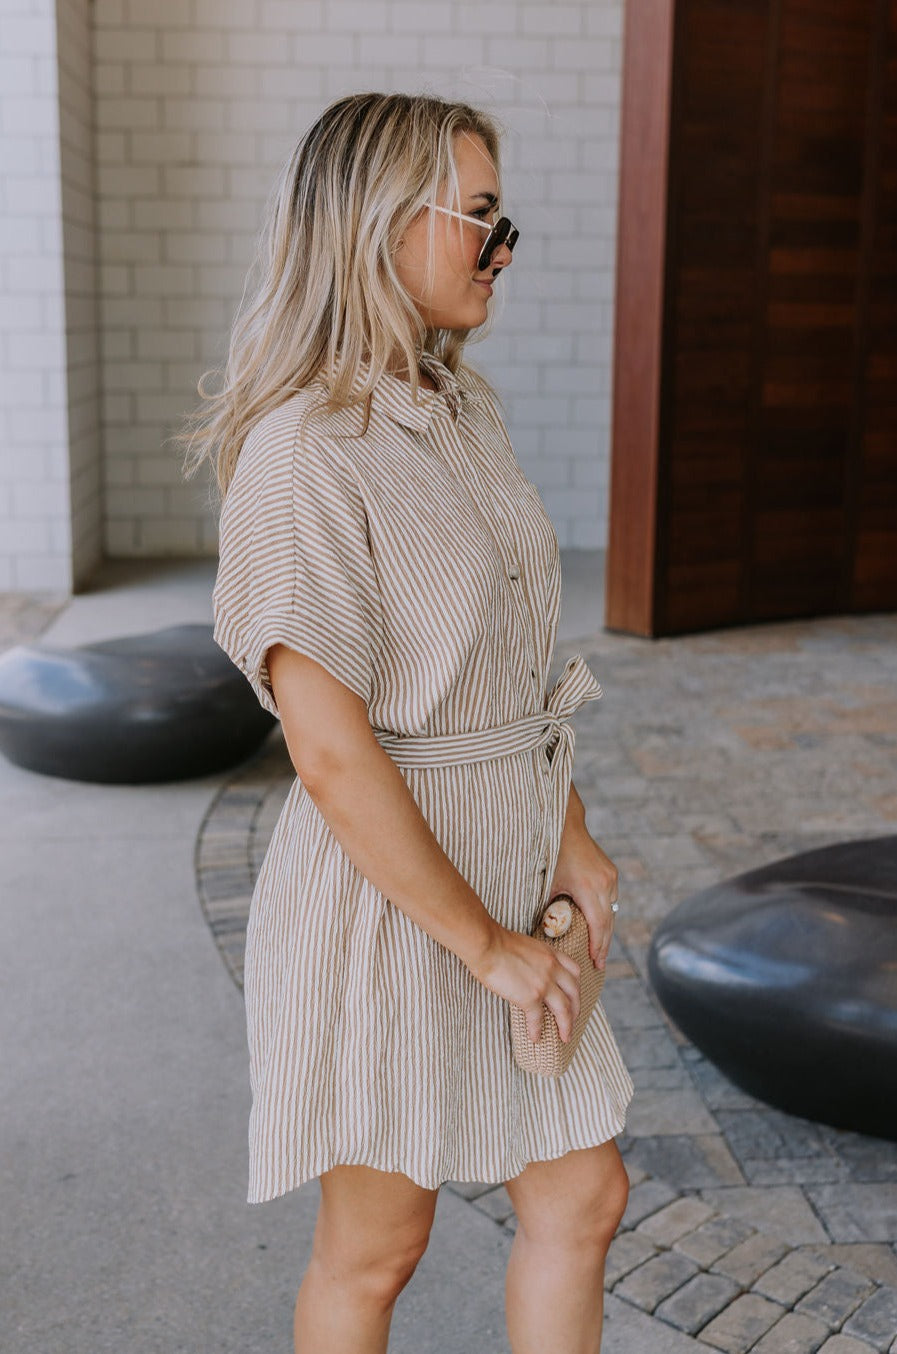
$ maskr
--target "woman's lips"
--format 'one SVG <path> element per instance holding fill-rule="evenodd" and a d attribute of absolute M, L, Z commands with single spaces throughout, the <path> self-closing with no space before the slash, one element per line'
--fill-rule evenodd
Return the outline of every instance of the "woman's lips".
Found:
<path fill-rule="evenodd" d="M 488 291 L 489 295 L 493 295 L 493 290 L 492 285 L 488 282 L 474 279 L 475 283 L 480 286 L 484 288 Z"/>

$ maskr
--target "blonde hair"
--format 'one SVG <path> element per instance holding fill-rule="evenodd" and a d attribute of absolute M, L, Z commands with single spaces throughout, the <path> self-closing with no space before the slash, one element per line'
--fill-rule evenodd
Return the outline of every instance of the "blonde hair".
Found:
<path fill-rule="evenodd" d="M 221 369 L 204 372 L 196 389 L 206 404 L 187 417 L 186 428 L 172 439 L 187 448 L 183 472 L 190 477 L 206 459 L 214 464 L 220 496 L 225 496 L 245 437 L 254 423 L 325 371 L 331 409 L 365 401 L 382 375 L 403 355 L 413 394 L 417 399 L 420 354 L 430 353 L 456 372 L 470 330 L 429 330 L 396 273 L 393 256 L 405 228 L 447 183 L 456 202 L 460 194 L 453 145 L 459 132 L 481 137 L 499 173 L 499 130 L 491 118 L 467 104 L 425 95 L 364 93 L 343 98 L 330 105 L 297 144 L 280 171 L 268 199 L 254 257 L 232 327 L 222 386 L 216 394 L 204 388 L 205 379 Z M 430 267 L 432 271 L 434 214 L 430 213 Z"/>

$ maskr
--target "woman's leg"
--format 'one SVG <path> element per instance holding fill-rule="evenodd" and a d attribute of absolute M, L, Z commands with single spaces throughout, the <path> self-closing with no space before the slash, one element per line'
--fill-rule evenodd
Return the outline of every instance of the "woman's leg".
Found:
<path fill-rule="evenodd" d="M 505 1183 L 517 1217 L 517 1229 L 508 1263 L 506 1281 L 506 1308 L 508 1332 L 513 1354 L 600 1354 L 603 1318 L 604 1268 L 607 1251 L 627 1205 L 630 1181 L 614 1139 L 592 1148 L 572 1151 L 556 1160 L 530 1163 L 521 1174 Z"/>
<path fill-rule="evenodd" d="M 311 1258 L 299 1290 L 294 1313 L 294 1343 L 296 1354 L 385 1354 L 394 1302 L 412 1275 L 428 1242 L 438 1191 L 421 1188 L 402 1173 L 385 1172 L 361 1165 L 342 1165 L 320 1175 L 321 1199 L 315 1228 Z"/>

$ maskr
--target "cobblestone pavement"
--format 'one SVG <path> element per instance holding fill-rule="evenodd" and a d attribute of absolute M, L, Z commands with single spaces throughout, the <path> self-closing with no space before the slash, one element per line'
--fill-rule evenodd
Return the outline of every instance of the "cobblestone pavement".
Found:
<path fill-rule="evenodd" d="M 632 1184 L 628 1209 L 610 1251 L 606 1275 L 608 1335 L 631 1324 L 630 1349 L 645 1317 L 668 1334 L 668 1351 L 718 1349 L 737 1354 L 861 1354 L 870 1350 L 897 1354 L 897 1144 L 784 1114 L 739 1090 L 691 1045 L 663 1011 L 648 982 L 646 960 L 653 927 L 684 897 L 728 875 L 830 842 L 894 833 L 897 811 L 897 616 L 874 615 L 783 622 L 654 641 L 605 632 L 557 647 L 551 681 L 572 653 L 582 652 L 606 694 L 577 711 L 575 783 L 587 806 L 589 830 L 620 868 L 620 906 L 602 999 L 637 1088 L 619 1144 Z M 197 881 L 201 904 L 226 964 L 239 986 L 248 898 L 293 775 L 278 727 L 258 754 L 226 782 L 210 807 L 196 846 Z M 446 1185 L 509 1231 L 516 1223 L 505 1187 L 453 1183 Z"/>

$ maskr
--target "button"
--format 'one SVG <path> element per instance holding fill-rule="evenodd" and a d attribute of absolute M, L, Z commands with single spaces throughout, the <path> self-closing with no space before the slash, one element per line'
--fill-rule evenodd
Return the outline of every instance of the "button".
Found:
<path fill-rule="evenodd" d="M 512 562 L 508 567 L 508 576 L 515 580 L 520 578 L 520 567 L 516 562 Z"/>

